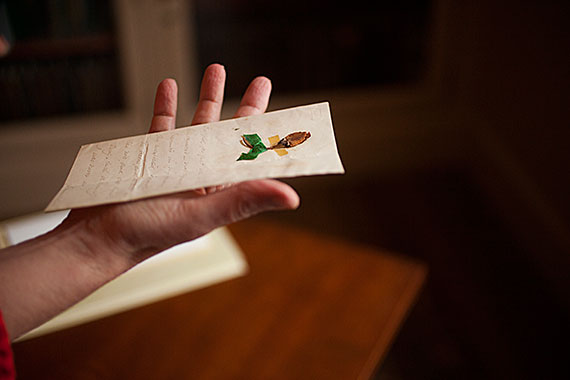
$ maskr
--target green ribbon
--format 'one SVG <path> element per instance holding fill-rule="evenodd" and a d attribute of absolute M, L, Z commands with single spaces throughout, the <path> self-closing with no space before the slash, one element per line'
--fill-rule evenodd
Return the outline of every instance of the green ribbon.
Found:
<path fill-rule="evenodd" d="M 268 150 L 263 143 L 261 138 L 256 134 L 247 134 L 243 136 L 251 145 L 252 147 L 248 153 L 242 153 L 236 161 L 243 160 L 252 160 L 256 158 L 259 154 Z"/>

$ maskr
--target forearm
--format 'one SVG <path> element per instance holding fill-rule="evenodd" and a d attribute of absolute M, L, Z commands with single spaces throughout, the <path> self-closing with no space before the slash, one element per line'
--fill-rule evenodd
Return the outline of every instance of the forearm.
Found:
<path fill-rule="evenodd" d="M 134 263 L 118 250 L 98 241 L 85 227 L 82 223 L 68 223 L 45 235 L 0 251 L 0 305 L 10 337 L 14 339 L 26 332 L 40 325 L 83 298 L 104 284 L 130 268 Z"/>

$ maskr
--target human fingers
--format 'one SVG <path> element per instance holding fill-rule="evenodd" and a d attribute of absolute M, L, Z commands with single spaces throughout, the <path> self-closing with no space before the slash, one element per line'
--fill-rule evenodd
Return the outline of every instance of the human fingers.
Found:
<path fill-rule="evenodd" d="M 244 94 L 240 103 L 240 105 L 234 116 L 237 117 L 248 116 L 265 112 L 268 104 L 271 92 L 271 81 L 265 77 L 261 76 L 255 78 L 249 85 Z M 221 185 L 219 186 L 206 188 L 202 190 L 207 194 L 221 191 L 229 185 Z"/>
<path fill-rule="evenodd" d="M 182 215 L 192 215 L 193 226 L 200 226 L 200 233 L 205 233 L 218 227 L 233 223 L 265 211 L 291 209 L 297 208 L 300 201 L 296 192 L 288 185 L 279 181 L 278 180 L 257 180 L 238 183 L 221 191 L 197 198 L 190 195 L 186 202 L 183 202 Z"/>
<path fill-rule="evenodd" d="M 206 69 L 202 81 L 199 101 L 191 124 L 193 125 L 207 123 L 217 121 L 219 120 L 222 107 L 226 75 L 224 67 L 219 64 L 211 64 Z"/>
<path fill-rule="evenodd" d="M 177 94 L 178 90 L 176 81 L 173 79 L 164 79 L 159 85 L 156 92 L 153 115 L 149 132 L 150 133 L 171 130 L 175 129 L 177 106 Z"/>
<path fill-rule="evenodd" d="M 271 82 L 268 78 L 261 76 L 255 78 L 249 85 L 244 94 L 240 103 L 240 105 L 234 116 L 235 117 L 247 116 L 264 113 L 268 105 L 272 87 Z"/>

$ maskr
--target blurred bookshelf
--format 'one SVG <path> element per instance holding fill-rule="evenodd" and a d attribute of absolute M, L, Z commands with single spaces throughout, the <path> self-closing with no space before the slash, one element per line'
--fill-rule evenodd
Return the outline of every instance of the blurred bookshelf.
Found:
<path fill-rule="evenodd" d="M 16 121 L 57 116 L 66 116 L 121 109 L 124 105 L 122 89 L 119 56 L 116 41 L 113 8 L 110 0 L 42 0 L 38 1 L 18 0 L 4 3 L 13 38 L 13 46 L 8 54 L 0 60 L 0 122 Z"/>
<path fill-rule="evenodd" d="M 168 77 L 176 79 L 179 85 L 178 125 L 189 125 L 197 101 L 203 69 L 210 63 L 221 62 L 227 69 L 226 100 L 221 118 L 230 118 L 245 88 L 256 75 L 271 77 L 274 90 L 270 110 L 327 100 L 334 104 L 335 129 L 342 149 L 357 151 L 365 139 L 381 145 L 391 160 L 373 160 L 396 166 L 391 142 L 425 131 L 425 116 L 418 121 L 408 120 L 431 101 L 430 76 L 437 72 L 433 19 L 438 7 L 433 0 L 403 0 L 399 2 L 354 0 L 350 3 L 326 2 L 322 0 L 271 2 L 256 0 L 9 0 L 1 1 L 9 12 L 15 43 L 12 52 L 0 59 L 0 175 L 4 180 L 0 185 L 0 195 L 5 201 L 0 208 L 0 217 L 7 218 L 42 209 L 60 187 L 79 148 L 82 144 L 145 133 L 152 113 L 155 92 L 159 81 Z M 364 167 L 366 161 L 353 154 L 352 169 Z M 401 161 L 408 162 L 410 155 L 407 151 Z"/>

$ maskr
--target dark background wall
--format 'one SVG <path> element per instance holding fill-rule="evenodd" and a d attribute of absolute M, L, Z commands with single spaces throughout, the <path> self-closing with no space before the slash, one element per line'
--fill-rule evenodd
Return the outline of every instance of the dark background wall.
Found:
<path fill-rule="evenodd" d="M 431 266 L 428 284 L 377 377 L 381 379 L 452 378 L 561 378 L 566 370 L 563 346 L 567 340 L 569 302 L 570 212 L 569 145 L 570 31 L 567 22 L 570 8 L 565 2 L 549 1 L 463 2 L 441 1 L 433 3 L 425 81 L 428 102 L 377 104 L 349 115 L 338 109 L 335 119 L 340 148 L 348 170 L 344 178 L 293 180 L 304 200 L 300 212 L 275 218 L 420 258 Z"/>

